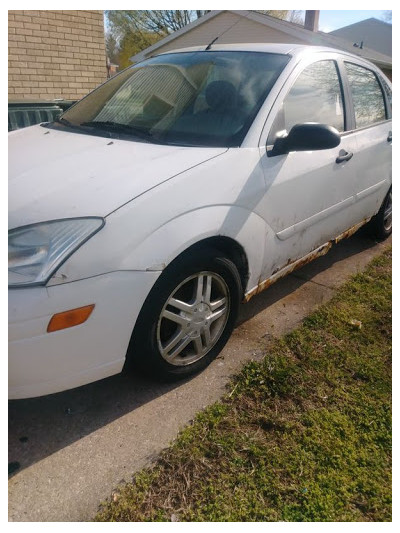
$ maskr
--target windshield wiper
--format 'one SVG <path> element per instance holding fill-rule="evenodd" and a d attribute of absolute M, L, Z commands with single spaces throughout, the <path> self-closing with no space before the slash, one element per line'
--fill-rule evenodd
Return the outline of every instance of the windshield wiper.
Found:
<path fill-rule="evenodd" d="M 80 127 L 81 126 L 95 127 L 101 129 L 107 128 L 116 129 L 120 131 L 123 131 L 130 130 L 130 126 L 126 124 L 116 122 L 112 121 L 86 121 L 88 122 L 84 122 L 80 123 Z"/>
<path fill-rule="evenodd" d="M 151 133 L 127 124 L 110 121 L 88 121 L 80 124 L 80 126 L 84 126 L 124 133 L 132 134 L 142 139 L 149 140 L 153 142 L 156 142 Z"/>
<path fill-rule="evenodd" d="M 64 124 L 68 126 L 74 127 L 78 127 L 78 125 L 73 124 L 69 121 L 61 116 L 61 117 L 56 118 L 54 122 Z"/>

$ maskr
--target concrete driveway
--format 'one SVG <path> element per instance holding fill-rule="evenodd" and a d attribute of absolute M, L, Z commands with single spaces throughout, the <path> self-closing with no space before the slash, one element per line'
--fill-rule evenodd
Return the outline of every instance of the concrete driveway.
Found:
<path fill-rule="evenodd" d="M 338 244 L 326 255 L 280 281 L 242 307 L 238 325 L 231 339 L 221 354 L 206 371 L 191 380 L 177 384 L 160 385 L 140 377 L 117 376 L 70 391 L 40 398 L 9 402 L 9 461 L 20 464 L 9 479 L 9 521 L 91 521 L 101 501 L 108 497 L 121 480 L 129 481 L 135 471 L 150 463 L 157 455 L 195 415 L 200 410 L 216 400 L 224 393 L 227 381 L 246 361 L 262 357 L 259 342 L 262 337 L 278 336 L 292 329 L 311 311 L 332 297 L 336 288 L 351 275 L 363 269 L 370 260 L 388 246 L 391 240 L 377 244 L 360 234 Z"/>

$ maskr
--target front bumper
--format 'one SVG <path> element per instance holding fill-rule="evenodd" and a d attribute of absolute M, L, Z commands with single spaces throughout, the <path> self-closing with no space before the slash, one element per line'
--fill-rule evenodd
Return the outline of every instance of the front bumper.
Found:
<path fill-rule="evenodd" d="M 161 272 L 146 272 L 124 271 L 110 273 L 74 282 L 47 287 L 9 289 L 9 399 L 15 399 L 39 396 L 69 389 L 116 374 L 122 370 L 132 331 L 141 308 L 150 290 Z M 53 314 L 95 303 L 95 308 L 87 321 L 80 325 L 50 333 L 46 332 L 49 321 Z"/>

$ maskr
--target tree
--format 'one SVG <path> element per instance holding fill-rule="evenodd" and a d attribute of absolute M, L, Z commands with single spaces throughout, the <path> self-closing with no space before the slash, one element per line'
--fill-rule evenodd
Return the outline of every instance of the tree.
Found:
<path fill-rule="evenodd" d="M 302 24 L 304 21 L 304 12 L 300 10 L 258 10 L 257 12 L 271 16 L 277 18 L 284 20 L 287 20 L 294 23 Z"/>
<path fill-rule="evenodd" d="M 181 28 L 207 13 L 207 10 L 107 10 L 106 14 L 108 18 L 112 32 L 125 35 L 127 32 L 136 31 L 154 33 L 163 37 Z"/>
<path fill-rule="evenodd" d="M 305 15 L 305 11 L 303 10 L 291 10 L 289 13 L 288 20 L 293 23 L 304 25 Z"/>
<path fill-rule="evenodd" d="M 125 68 L 131 64 L 129 58 L 171 33 L 181 28 L 207 13 L 207 10 L 107 10 L 106 14 L 108 21 L 108 28 L 106 40 L 106 47 L 108 56 L 112 62 L 117 62 L 121 68 Z"/>
<path fill-rule="evenodd" d="M 108 30 L 106 33 L 105 38 L 106 54 L 111 63 L 117 64 L 118 63 L 119 49 L 118 43 L 113 33 Z"/>
<path fill-rule="evenodd" d="M 285 20 L 287 17 L 289 13 L 289 11 L 287 10 L 257 10 L 257 12 L 271 16 L 277 18 Z"/>
<path fill-rule="evenodd" d="M 127 32 L 121 40 L 119 45 L 118 64 L 121 70 L 133 64 L 131 63 L 130 58 L 146 48 L 157 42 L 160 38 L 157 34 L 148 32 Z"/>

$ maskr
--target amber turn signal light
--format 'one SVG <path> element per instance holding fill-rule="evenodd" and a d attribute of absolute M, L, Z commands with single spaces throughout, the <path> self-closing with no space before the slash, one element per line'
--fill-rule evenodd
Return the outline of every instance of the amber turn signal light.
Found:
<path fill-rule="evenodd" d="M 89 317 L 93 310 L 95 306 L 94 304 L 78 308 L 55 314 L 51 319 L 49 323 L 47 328 L 47 332 L 52 332 L 68 328 L 84 323 Z"/>

